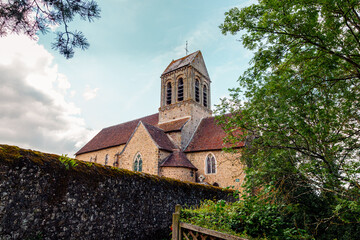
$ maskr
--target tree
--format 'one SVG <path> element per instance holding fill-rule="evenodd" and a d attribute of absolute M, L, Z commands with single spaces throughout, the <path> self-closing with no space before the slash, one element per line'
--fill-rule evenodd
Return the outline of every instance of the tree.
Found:
<path fill-rule="evenodd" d="M 74 56 L 74 48 L 79 48 L 83 50 L 88 48 L 89 44 L 84 36 L 82 32 L 76 30 L 72 31 L 69 28 L 69 24 L 77 15 L 83 20 L 93 21 L 95 19 L 100 17 L 100 10 L 96 2 L 89 0 L 14 0 L 10 1 L 0 1 L 0 36 L 5 36 L 10 33 L 22 33 L 34 39 L 39 30 L 42 33 L 46 33 L 49 31 L 49 27 L 53 26 L 64 25 L 64 31 L 57 31 L 55 41 L 52 45 L 53 48 L 57 50 L 68 59 Z"/>
<path fill-rule="evenodd" d="M 311 208 L 315 201 L 309 203 L 309 199 L 317 199 L 318 206 L 324 207 L 321 203 L 329 207 L 316 217 L 316 229 L 334 224 L 360 223 L 360 165 L 359 161 L 360 151 L 360 91 L 360 2 L 351 0 L 260 0 L 259 3 L 242 9 L 234 8 L 227 12 L 224 23 L 220 27 L 224 34 L 243 32 L 241 40 L 245 47 L 255 52 L 251 62 L 251 66 L 239 79 L 240 87 L 231 90 L 232 99 L 223 101 L 217 110 L 221 113 L 232 112 L 231 118 L 219 118 L 229 134 L 228 141 L 245 141 L 250 143 L 243 153 L 243 160 L 248 166 L 248 183 L 254 188 L 268 183 L 274 185 L 279 191 L 281 198 L 292 203 L 300 203 Z M 241 136 L 232 136 L 237 128 L 244 132 Z M 338 231 L 339 237 L 343 233 Z"/>

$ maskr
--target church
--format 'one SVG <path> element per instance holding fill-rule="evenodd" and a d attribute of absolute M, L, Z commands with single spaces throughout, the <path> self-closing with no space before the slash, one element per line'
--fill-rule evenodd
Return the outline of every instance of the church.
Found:
<path fill-rule="evenodd" d="M 161 75 L 161 102 L 157 113 L 124 123 L 102 129 L 98 134 L 76 153 L 76 159 L 93 162 L 125 169 L 192 182 L 197 182 L 222 187 L 233 187 L 239 190 L 244 178 L 243 168 L 239 160 L 239 154 L 230 153 L 222 151 L 224 147 L 223 139 L 226 135 L 223 129 L 217 124 L 211 110 L 211 82 L 201 51 L 197 51 L 186 56 L 171 62 Z M 244 143 L 237 143 L 236 148 L 244 147 Z"/>

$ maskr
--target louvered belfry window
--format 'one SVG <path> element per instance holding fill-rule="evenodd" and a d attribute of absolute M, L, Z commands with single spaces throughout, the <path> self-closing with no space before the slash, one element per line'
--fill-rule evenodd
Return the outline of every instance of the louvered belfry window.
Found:
<path fill-rule="evenodd" d="M 195 83 L 195 98 L 196 102 L 200 102 L 199 91 L 199 80 L 196 80 Z"/>
<path fill-rule="evenodd" d="M 170 81 L 167 85 L 166 98 L 166 102 L 168 105 L 171 104 L 172 94 L 172 87 Z"/>
<path fill-rule="evenodd" d="M 178 81 L 178 101 L 183 101 L 183 94 L 184 96 L 183 92 L 184 92 L 183 80 L 181 77 Z"/>
<path fill-rule="evenodd" d="M 204 85 L 203 90 L 203 104 L 206 108 L 208 106 L 207 99 L 207 89 L 206 85 Z"/>

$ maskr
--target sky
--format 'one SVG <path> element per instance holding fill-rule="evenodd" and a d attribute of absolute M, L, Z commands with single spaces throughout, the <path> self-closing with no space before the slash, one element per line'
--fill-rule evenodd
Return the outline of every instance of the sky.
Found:
<path fill-rule="evenodd" d="M 187 40 L 189 53 L 201 50 L 211 81 L 211 94 L 212 104 L 219 104 L 219 99 L 229 95 L 228 89 L 238 86 L 237 79 L 249 66 L 252 53 L 244 48 L 240 41 L 240 35 L 223 35 L 218 27 L 224 20 L 224 13 L 233 7 L 242 7 L 250 5 L 254 0 L 108 0 L 97 1 L 101 9 L 101 18 L 91 23 L 75 19 L 70 25 L 71 30 L 77 29 L 83 32 L 91 45 L 87 51 L 77 50 L 73 58 L 68 60 L 51 48 L 55 35 L 51 32 L 45 35 L 40 34 L 36 40 L 20 35 L 10 35 L 0 38 L 0 144 L 15 145 L 24 148 L 59 154 L 67 154 L 71 156 L 103 128 L 156 113 L 160 105 L 160 76 L 171 61 L 186 56 L 185 48 Z"/>

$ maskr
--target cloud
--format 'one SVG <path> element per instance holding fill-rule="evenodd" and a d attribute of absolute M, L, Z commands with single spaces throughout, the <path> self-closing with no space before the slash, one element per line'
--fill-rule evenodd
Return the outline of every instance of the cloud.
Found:
<path fill-rule="evenodd" d="M 65 153 L 73 153 L 92 136 L 94 135 L 95 131 L 86 128 L 86 124 L 80 116 L 80 109 L 73 103 L 66 101 L 74 92 L 72 91 L 68 94 L 71 85 L 66 76 L 58 72 L 57 65 L 53 64 L 53 56 L 42 46 L 35 41 L 31 40 L 24 36 L 11 35 L 0 39 L 0 144 L 11 144 L 26 148 L 31 148 L 43 151 L 56 153 L 60 154 Z"/>
<path fill-rule="evenodd" d="M 86 87 L 83 94 L 83 98 L 86 100 L 90 100 L 95 98 L 97 95 L 97 91 L 98 93 L 99 88 L 97 88 L 91 89 L 89 85 L 86 85 Z"/>

